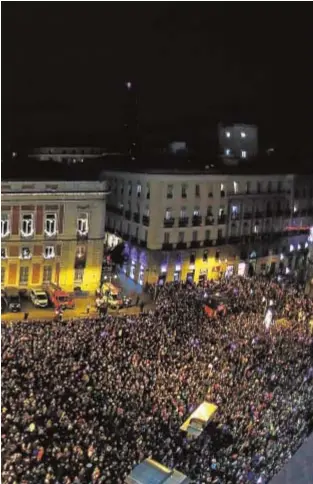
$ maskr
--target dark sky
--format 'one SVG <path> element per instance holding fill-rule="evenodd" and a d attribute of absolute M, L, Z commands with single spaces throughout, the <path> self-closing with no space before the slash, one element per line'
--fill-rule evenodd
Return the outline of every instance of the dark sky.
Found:
<path fill-rule="evenodd" d="M 143 124 L 205 124 L 208 119 L 220 117 L 223 112 L 242 113 L 242 118 L 249 113 L 260 122 L 282 134 L 287 130 L 301 134 L 311 119 L 312 24 L 309 3 L 253 2 L 64 2 L 3 2 L 2 7 L 2 122 L 4 133 L 10 138 L 21 134 L 61 132 L 90 133 L 117 129 L 121 125 L 124 81 L 131 78 L 137 85 L 140 103 L 140 119 Z"/>

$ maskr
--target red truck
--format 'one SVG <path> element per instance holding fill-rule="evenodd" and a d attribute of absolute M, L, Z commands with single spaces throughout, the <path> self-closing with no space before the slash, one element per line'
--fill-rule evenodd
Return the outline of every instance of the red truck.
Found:
<path fill-rule="evenodd" d="M 48 295 L 50 301 L 56 309 L 72 309 L 75 307 L 75 303 L 73 298 L 69 293 L 65 291 L 60 287 L 55 284 L 49 284 L 44 287 L 44 288 Z"/>

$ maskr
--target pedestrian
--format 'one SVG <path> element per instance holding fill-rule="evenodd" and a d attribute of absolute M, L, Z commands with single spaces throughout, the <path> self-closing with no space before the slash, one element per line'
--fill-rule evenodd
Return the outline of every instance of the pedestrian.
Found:
<path fill-rule="evenodd" d="M 89 315 L 91 307 L 89 303 L 86 307 L 86 311 L 87 315 Z"/>
<path fill-rule="evenodd" d="M 29 314 L 26 310 L 26 312 L 24 312 L 24 321 L 27 321 L 29 316 Z"/>
<path fill-rule="evenodd" d="M 145 304 L 143 300 L 141 300 L 139 307 L 140 305 L 140 311 L 142 314 Z"/>
<path fill-rule="evenodd" d="M 140 301 L 140 297 L 141 296 L 137 295 L 136 300 L 136 305 L 135 303 L 136 307 L 138 307 Z"/>

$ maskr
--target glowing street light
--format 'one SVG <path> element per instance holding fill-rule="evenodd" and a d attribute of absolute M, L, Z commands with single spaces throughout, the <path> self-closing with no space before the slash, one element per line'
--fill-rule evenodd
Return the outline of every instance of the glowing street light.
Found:
<path fill-rule="evenodd" d="M 130 90 L 132 87 L 132 83 L 129 81 L 127 81 L 126 84 L 127 89 Z"/>

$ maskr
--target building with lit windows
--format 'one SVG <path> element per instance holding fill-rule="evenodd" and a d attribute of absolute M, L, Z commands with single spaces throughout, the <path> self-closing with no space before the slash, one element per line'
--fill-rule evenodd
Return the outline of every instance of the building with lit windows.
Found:
<path fill-rule="evenodd" d="M 104 175 L 110 186 L 111 193 L 108 198 L 106 225 L 106 244 L 111 247 L 124 239 L 129 258 L 124 270 L 129 277 L 141 284 L 159 281 L 217 279 L 223 274 L 246 273 L 289 272 L 303 265 L 307 252 L 309 228 L 313 217 L 313 190 L 312 179 L 288 174 L 266 175 L 221 174 L 216 172 L 136 172 L 106 171 Z"/>
<path fill-rule="evenodd" d="M 258 155 L 258 129 L 256 125 L 238 124 L 225 125 L 220 123 L 218 126 L 218 135 L 220 155 L 226 160 L 238 159 L 245 161 Z"/>
<path fill-rule="evenodd" d="M 1 207 L 1 287 L 12 286 L 23 288 L 38 287 L 45 283 L 53 282 L 61 286 L 64 290 L 71 291 L 78 287 L 85 291 L 94 291 L 99 287 L 103 255 L 104 227 L 107 191 L 105 182 L 85 181 L 10 181 L 2 182 Z"/>

